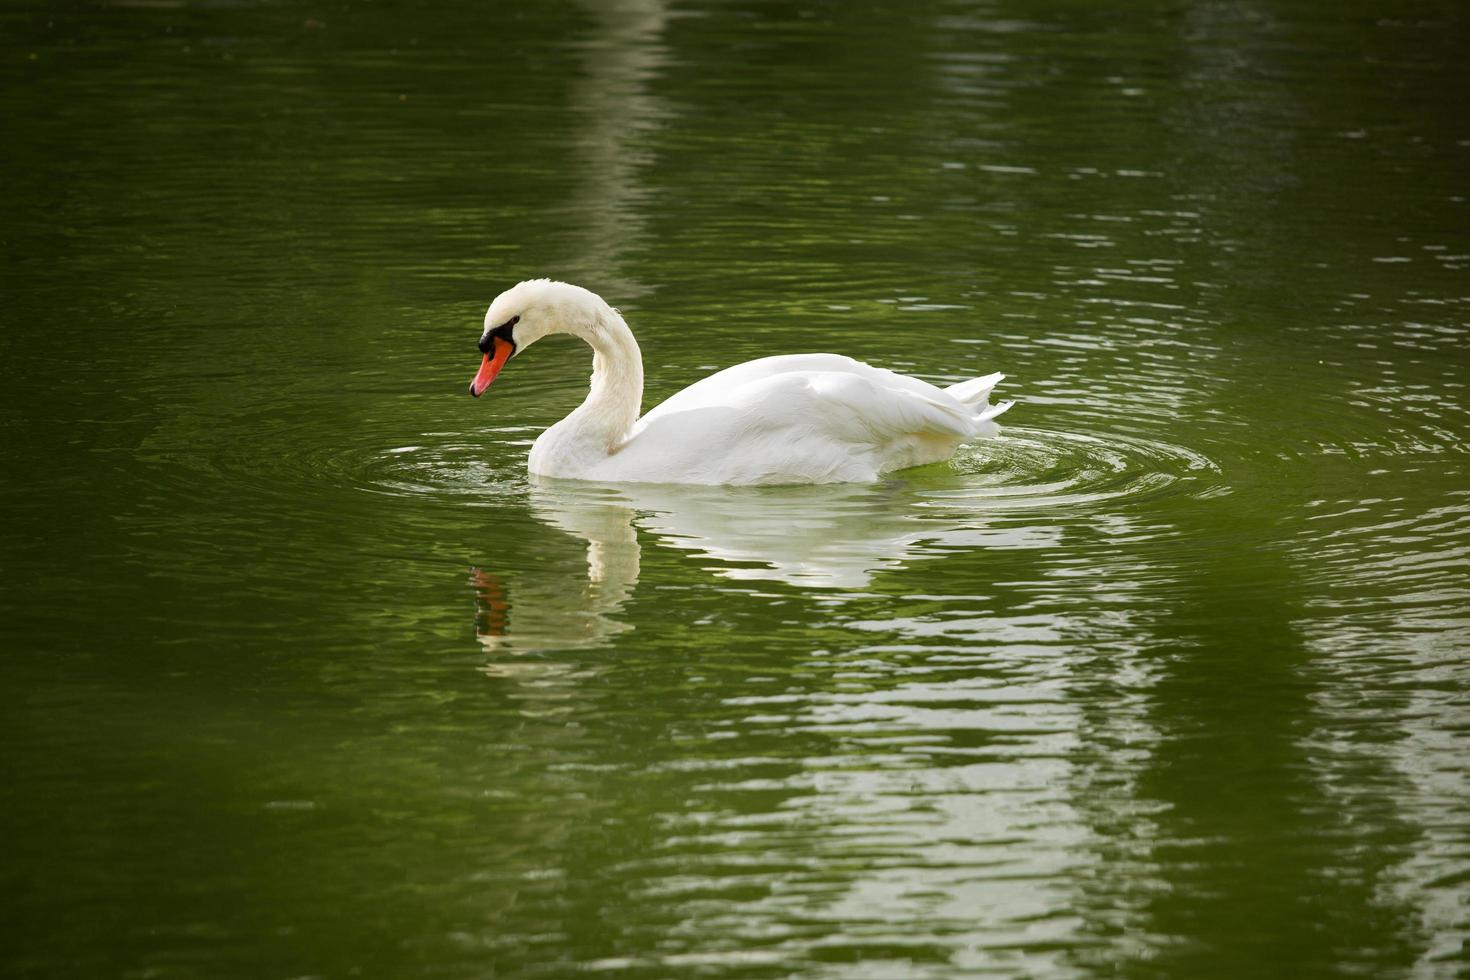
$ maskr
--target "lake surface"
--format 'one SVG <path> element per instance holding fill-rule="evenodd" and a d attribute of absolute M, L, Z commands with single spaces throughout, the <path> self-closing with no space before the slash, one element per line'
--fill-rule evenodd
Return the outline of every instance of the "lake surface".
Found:
<path fill-rule="evenodd" d="M 3 973 L 16 977 L 822 978 L 1467 976 L 1470 894 L 1470 12 L 1452 2 L 799 3 L 631 0 L 540 4 L 9 4 L 0 15 L 4 284 L 0 578 Z M 620 307 L 640 338 L 650 379 L 645 408 L 719 367 L 771 353 L 835 350 L 944 384 L 1000 369 L 1012 409 L 1002 438 L 874 486 L 738 489 L 537 484 L 524 473 L 529 442 L 583 397 L 590 358 L 564 337 L 518 358 L 479 402 L 467 396 L 484 309 L 501 289 L 535 275 L 583 283 Z"/>

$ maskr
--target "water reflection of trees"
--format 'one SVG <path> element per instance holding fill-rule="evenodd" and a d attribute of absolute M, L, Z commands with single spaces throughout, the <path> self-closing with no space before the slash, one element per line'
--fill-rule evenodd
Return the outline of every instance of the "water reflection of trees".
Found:
<path fill-rule="evenodd" d="M 1213 560 L 1177 568 L 1169 609 L 1150 627 L 1147 656 L 1153 673 L 1137 723 L 1148 739 L 1130 772 L 1097 760 L 1080 767 L 1091 788 L 1122 776 L 1131 788 L 1132 820 L 1095 811 L 1097 819 L 1115 821 L 1098 840 L 1108 857 L 1084 901 L 1095 914 L 1094 925 L 1132 934 L 1131 953 L 1152 945 L 1149 955 L 1133 959 L 1128 971 L 1142 975 L 1240 976 L 1270 961 L 1297 975 L 1327 974 L 1353 964 L 1371 974 L 1412 963 L 1419 943 L 1415 909 L 1393 893 L 1394 870 L 1418 835 L 1395 811 L 1399 775 L 1381 753 L 1340 743 L 1328 748 L 1333 719 L 1318 708 L 1326 686 L 1300 633 L 1300 587 L 1294 568 L 1268 547 L 1251 548 L 1245 543 L 1256 529 L 1245 514 Z"/>

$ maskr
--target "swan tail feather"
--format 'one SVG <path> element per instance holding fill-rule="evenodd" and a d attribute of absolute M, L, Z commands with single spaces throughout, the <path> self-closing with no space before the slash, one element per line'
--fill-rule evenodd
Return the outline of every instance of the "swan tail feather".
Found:
<path fill-rule="evenodd" d="M 1009 400 L 993 406 L 987 401 L 995 386 L 1006 377 L 1003 373 L 998 372 L 969 380 L 945 387 L 945 393 L 973 412 L 972 421 L 976 437 L 995 436 L 999 430 L 993 420 L 1011 408 L 1014 402 Z"/>
<path fill-rule="evenodd" d="M 1002 373 L 998 372 L 986 376 L 972 379 L 948 386 L 944 389 L 947 394 L 963 404 L 976 406 L 986 401 L 993 388 L 1006 376 Z"/>
<path fill-rule="evenodd" d="M 978 415 L 979 420 L 983 422 L 992 420 L 1009 410 L 1016 403 L 1013 401 L 1006 401 L 994 406 L 988 407 Z"/>

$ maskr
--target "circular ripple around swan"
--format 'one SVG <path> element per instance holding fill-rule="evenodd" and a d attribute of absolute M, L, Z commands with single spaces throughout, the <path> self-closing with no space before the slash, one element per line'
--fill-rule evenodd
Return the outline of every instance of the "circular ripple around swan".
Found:
<path fill-rule="evenodd" d="M 359 432 L 354 443 L 328 445 L 293 430 L 274 433 L 278 451 L 231 451 L 199 457 L 170 457 L 198 475 L 202 470 L 265 494 L 289 494 L 301 500 L 323 487 L 471 506 L 500 504 L 525 492 L 525 453 L 536 430 L 516 428 L 485 431 L 438 431 L 394 439 L 381 432 Z M 1225 492 L 1218 464 L 1201 453 L 1175 444 L 1128 435 L 1071 433 L 1007 425 L 1003 436 L 960 448 L 951 464 L 962 484 L 945 480 L 937 486 L 923 479 L 910 486 L 931 504 L 1015 509 L 1083 506 L 1100 502 L 1181 494 L 1204 496 Z"/>
<path fill-rule="evenodd" d="M 343 462 L 349 471 L 342 474 L 357 490 L 395 496 L 429 497 L 462 502 L 472 506 L 497 502 L 507 491 L 523 489 L 524 483 L 524 465 L 518 457 L 515 465 L 502 465 L 500 460 L 487 457 L 483 443 L 455 440 L 430 441 L 380 450 L 364 457 Z"/>
<path fill-rule="evenodd" d="M 237 506 L 270 507 L 273 500 L 288 499 L 296 510 L 336 506 L 342 494 L 372 494 L 416 499 L 421 502 L 476 506 L 503 503 L 507 496 L 525 493 L 525 455 L 532 433 L 517 430 L 401 432 L 366 430 L 328 440 L 311 428 L 279 425 L 253 439 L 199 451 L 160 451 L 150 455 L 158 477 L 186 496 L 218 494 L 222 481 L 236 497 Z"/>
<path fill-rule="evenodd" d="M 1121 435 L 1098 436 L 1008 426 L 1003 437 L 961 448 L 951 465 L 966 478 L 963 488 L 933 488 L 922 494 L 933 504 L 983 502 L 987 507 L 1024 508 L 1079 506 L 1105 501 L 1158 497 L 1173 494 L 1204 496 L 1225 492 L 1217 463 L 1200 453 L 1174 444 Z M 470 441 L 447 433 L 442 439 L 427 435 L 421 443 L 318 459 L 316 468 L 359 490 L 387 495 L 435 498 L 473 504 L 503 501 L 504 494 L 524 490 L 523 456 L 518 451 L 486 458 L 483 441 Z M 522 433 L 501 431 L 501 448 L 525 448 L 504 438 Z"/>
<path fill-rule="evenodd" d="M 525 494 L 525 454 L 532 434 L 503 429 L 495 431 L 493 440 L 482 433 L 449 432 L 425 433 L 402 445 L 342 447 L 330 453 L 298 458 L 290 463 L 312 480 L 363 493 L 469 506 L 503 505 L 507 497 Z"/>
<path fill-rule="evenodd" d="M 1084 505 L 1121 499 L 1150 498 L 1173 494 L 1204 496 L 1225 492 L 1219 466 L 1211 459 L 1191 449 L 1164 442 L 1114 434 L 1101 436 L 1008 426 L 1001 437 L 961 448 L 952 465 L 969 478 L 964 489 L 935 491 L 926 495 L 933 501 L 985 502 L 988 507 L 1041 508 Z"/>

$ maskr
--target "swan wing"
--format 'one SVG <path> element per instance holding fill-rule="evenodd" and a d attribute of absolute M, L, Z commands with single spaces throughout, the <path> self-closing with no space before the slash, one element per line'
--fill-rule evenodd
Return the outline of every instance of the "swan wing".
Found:
<path fill-rule="evenodd" d="M 724 483 L 835 482 L 871 480 L 888 471 L 947 458 L 957 445 L 981 433 L 982 420 L 975 410 L 932 385 L 835 355 L 799 355 L 749 362 L 721 372 L 684 390 L 646 415 L 613 459 L 615 468 L 681 482 Z"/>
<path fill-rule="evenodd" d="M 884 384 L 884 379 L 843 372 L 799 372 L 757 385 L 759 395 L 781 392 L 815 413 L 820 412 L 820 424 L 835 436 L 840 436 L 854 445 L 880 446 L 896 438 L 911 435 L 925 435 L 963 439 L 973 434 L 973 413 L 937 388 L 927 392 L 910 387 Z"/>
<path fill-rule="evenodd" d="M 770 356 L 741 363 L 719 371 L 696 382 L 673 395 L 644 416 L 644 421 L 651 421 L 663 414 L 714 405 L 729 405 L 751 386 L 782 375 L 821 372 L 892 375 L 894 382 L 915 381 L 874 367 L 849 357 L 828 352 Z"/>

